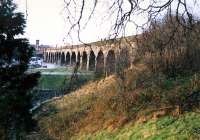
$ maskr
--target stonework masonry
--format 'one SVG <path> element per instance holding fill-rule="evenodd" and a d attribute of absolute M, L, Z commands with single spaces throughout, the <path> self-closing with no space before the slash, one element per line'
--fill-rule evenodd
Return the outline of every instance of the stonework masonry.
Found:
<path fill-rule="evenodd" d="M 78 64 L 80 68 L 89 71 L 102 72 L 108 74 L 116 72 L 116 68 L 118 63 L 124 63 L 128 61 L 128 63 L 131 67 L 132 62 L 133 62 L 136 50 L 136 44 L 135 42 L 127 41 L 121 40 L 123 41 L 118 41 L 111 43 L 97 43 L 85 44 L 77 45 L 65 46 L 54 48 L 47 48 L 44 52 L 43 57 L 44 55 L 44 61 L 49 63 L 53 63 L 62 65 L 71 66 Z M 119 61 L 119 60 L 127 59 L 124 61 Z"/>

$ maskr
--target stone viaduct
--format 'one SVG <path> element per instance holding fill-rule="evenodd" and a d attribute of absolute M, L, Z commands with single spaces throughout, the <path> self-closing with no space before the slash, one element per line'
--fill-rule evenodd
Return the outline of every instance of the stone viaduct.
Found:
<path fill-rule="evenodd" d="M 126 41 L 113 41 L 113 43 L 102 43 L 98 42 L 94 43 L 77 45 L 68 46 L 64 46 L 55 48 L 49 48 L 44 51 L 44 61 L 49 63 L 53 63 L 63 65 L 69 66 L 78 65 L 81 69 L 89 71 L 101 72 L 106 74 L 110 74 L 116 72 L 117 66 L 118 65 L 124 65 L 125 62 L 129 67 L 132 63 L 134 58 L 134 54 L 136 46 L 134 42 Z"/>

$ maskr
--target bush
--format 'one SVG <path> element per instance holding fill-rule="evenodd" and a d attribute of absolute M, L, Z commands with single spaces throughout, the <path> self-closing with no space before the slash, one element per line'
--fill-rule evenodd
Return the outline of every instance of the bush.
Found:
<path fill-rule="evenodd" d="M 192 28 L 185 28 L 187 25 L 187 20 L 183 20 L 181 24 L 177 21 L 175 17 L 169 15 L 165 17 L 162 21 L 156 21 L 151 23 L 149 30 L 144 32 L 144 34 L 140 38 L 138 42 L 139 47 L 138 48 L 138 52 L 143 58 L 145 63 L 146 63 L 150 70 L 156 73 L 161 72 L 171 77 L 175 77 L 181 74 L 184 74 L 190 72 L 195 72 L 200 70 L 200 52 L 199 39 L 198 35 L 200 31 L 199 25 L 198 21 Z"/>

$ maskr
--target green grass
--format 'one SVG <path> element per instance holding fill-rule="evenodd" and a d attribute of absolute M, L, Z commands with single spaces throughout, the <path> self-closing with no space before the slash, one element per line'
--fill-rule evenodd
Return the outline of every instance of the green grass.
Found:
<path fill-rule="evenodd" d="M 161 118 L 156 121 L 151 120 L 144 123 L 135 123 L 129 124 L 112 132 L 110 132 L 106 130 L 99 131 L 93 134 L 85 135 L 81 135 L 81 134 L 72 138 L 74 140 L 126 140 L 164 140 L 162 139 L 169 140 L 182 140 L 195 139 L 199 139 L 200 137 L 200 114 L 196 113 L 187 113 L 178 117 L 171 117 L 169 116 Z"/>
<path fill-rule="evenodd" d="M 62 88 L 68 86 L 71 76 L 72 75 L 59 75 L 59 73 L 73 73 L 73 67 L 62 67 L 58 68 L 54 68 L 50 69 L 45 68 L 37 69 L 31 69 L 27 71 L 31 73 L 38 72 L 42 72 L 40 73 L 46 72 L 50 74 L 48 75 L 41 74 L 37 88 L 42 89 L 57 89 Z M 75 87 L 79 87 L 82 83 L 83 84 L 88 81 L 93 79 L 94 77 L 94 76 L 93 72 L 87 72 L 83 70 L 78 70 L 79 73 L 82 73 L 82 75 L 79 75 L 77 80 L 74 84 Z M 51 75 L 51 73 L 55 73 L 53 72 L 58 73 L 57 75 L 55 74 Z M 88 73 L 85 75 L 83 74 Z"/>
<path fill-rule="evenodd" d="M 58 68 L 43 68 L 35 69 L 31 69 L 27 72 L 73 72 L 74 68 L 75 67 L 62 67 Z M 87 73 L 85 72 L 89 73 L 91 73 L 85 70 L 80 70 L 79 68 L 78 72 L 83 73 Z"/>
<path fill-rule="evenodd" d="M 67 76 L 59 75 L 41 75 L 38 86 L 38 88 L 43 89 L 56 89 L 64 86 L 64 81 L 66 77 Z M 69 78 L 68 76 L 67 78 Z"/>
<path fill-rule="evenodd" d="M 57 89 L 62 88 L 68 86 L 71 76 L 67 75 L 68 76 L 62 75 L 41 75 L 38 85 L 38 88 L 43 89 Z M 75 85 L 73 86 L 77 86 L 77 87 L 86 82 L 93 79 L 93 75 L 79 75 Z"/>
<path fill-rule="evenodd" d="M 35 69 L 30 69 L 29 72 L 39 72 L 37 71 L 42 72 L 72 72 L 73 70 L 73 68 L 71 67 L 65 67 L 67 68 L 62 67 L 60 68 L 41 68 L 37 69 L 39 68 Z"/>

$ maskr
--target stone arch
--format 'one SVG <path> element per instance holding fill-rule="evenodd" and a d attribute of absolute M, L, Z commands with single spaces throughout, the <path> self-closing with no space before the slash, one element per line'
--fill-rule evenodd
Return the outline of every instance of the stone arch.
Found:
<path fill-rule="evenodd" d="M 45 61 L 48 62 L 49 60 L 49 54 L 50 53 L 46 52 L 46 56 Z"/>
<path fill-rule="evenodd" d="M 59 52 L 59 59 L 61 59 L 61 52 Z"/>
<path fill-rule="evenodd" d="M 115 54 L 114 50 L 110 50 L 108 53 L 106 60 L 106 73 L 109 75 L 114 73 L 115 71 L 116 60 L 115 59 Z"/>
<path fill-rule="evenodd" d="M 117 58 L 117 62 L 116 60 L 117 64 L 116 62 L 117 69 L 116 67 L 117 72 L 118 72 L 122 71 L 130 66 L 130 56 L 129 51 L 127 47 L 123 47 L 125 48 L 121 48 L 119 52 L 119 56 Z"/>
<path fill-rule="evenodd" d="M 53 63 L 54 63 L 54 60 L 55 54 L 51 53 L 50 56 L 50 62 Z"/>
<path fill-rule="evenodd" d="M 104 55 L 102 51 L 100 50 L 98 53 L 97 58 L 96 69 L 96 73 L 99 74 L 103 74 L 104 72 Z"/>
<path fill-rule="evenodd" d="M 71 53 L 67 52 L 65 60 L 66 64 L 66 65 L 70 65 L 70 61 L 71 57 L 70 59 L 70 54 Z"/>
<path fill-rule="evenodd" d="M 71 59 L 71 65 L 75 65 L 76 63 L 76 53 L 74 52 L 72 52 Z"/>
<path fill-rule="evenodd" d="M 61 52 L 59 52 L 58 55 L 58 59 L 57 63 L 60 64 L 61 64 Z"/>
<path fill-rule="evenodd" d="M 80 65 L 80 61 L 81 57 L 80 52 L 78 52 L 77 57 L 77 61 L 78 65 Z"/>
<path fill-rule="evenodd" d="M 47 58 L 46 62 L 49 62 L 50 58 L 49 60 L 50 56 L 49 58 L 50 53 L 47 53 Z"/>
<path fill-rule="evenodd" d="M 58 53 L 56 51 L 55 56 L 55 61 L 53 62 L 57 63 L 58 59 Z"/>
<path fill-rule="evenodd" d="M 48 60 L 49 64 L 51 61 L 51 53 L 49 51 Z"/>
<path fill-rule="evenodd" d="M 53 62 L 57 63 L 58 59 L 58 53 L 55 53 L 55 61 Z"/>
<path fill-rule="evenodd" d="M 46 52 L 43 53 L 44 61 L 47 61 L 48 55 L 48 53 Z"/>
<path fill-rule="evenodd" d="M 57 58 L 56 57 L 56 53 L 52 53 L 52 63 L 55 63 Z"/>
<path fill-rule="evenodd" d="M 65 63 L 65 55 L 63 51 L 61 54 L 61 65 L 64 65 Z"/>
<path fill-rule="evenodd" d="M 93 51 L 91 49 L 89 59 L 89 69 L 90 71 L 94 71 L 95 69 L 95 55 Z"/>
<path fill-rule="evenodd" d="M 53 63 L 53 53 L 50 53 L 49 57 L 50 55 L 50 62 Z"/>
<path fill-rule="evenodd" d="M 87 68 L 87 53 L 84 51 L 82 55 L 82 69 L 86 70 Z"/>

